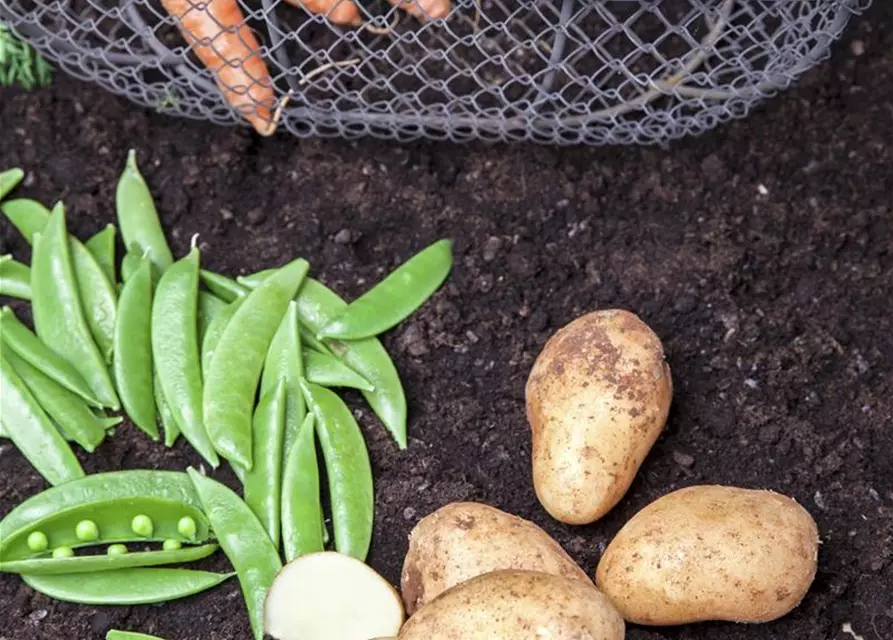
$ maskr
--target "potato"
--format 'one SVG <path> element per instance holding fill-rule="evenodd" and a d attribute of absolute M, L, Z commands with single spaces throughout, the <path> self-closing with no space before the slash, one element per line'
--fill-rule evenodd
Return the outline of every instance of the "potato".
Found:
<path fill-rule="evenodd" d="M 550 338 L 534 364 L 526 385 L 527 416 L 532 432 L 532 472 L 537 495 L 542 505 L 554 518 L 569 524 L 586 524 L 598 520 L 614 507 L 627 491 L 643 461 L 665 426 L 674 387 L 659 337 L 634 314 L 621 310 L 593 311 L 573 321 Z"/>
<path fill-rule="evenodd" d="M 265 602 L 265 633 L 277 640 L 368 640 L 372 638 L 392 638 L 398 633 L 404 619 L 404 612 L 399 596 L 393 587 L 371 568 L 355 558 L 335 552 L 318 552 L 301 556 L 285 565 L 276 577 L 268 592 Z"/>
<path fill-rule="evenodd" d="M 599 587 L 628 621 L 646 625 L 673 625 L 710 620 L 746 622 L 765 622 L 779 618 L 797 607 L 816 576 L 819 539 L 816 523 L 807 511 L 792 499 L 772 492 L 720 486 L 693 486 L 667 494 L 646 507 L 626 524 L 607 548 L 597 568 L 596 580 Z"/>
<path fill-rule="evenodd" d="M 623 640 L 626 629 L 622 618 L 605 597 L 590 583 L 537 572 L 507 570 L 487 573 L 462 583 L 448 590 L 418 610 L 405 624 L 398 635 L 398 640 L 514 640 L 538 639 L 561 640 Z"/>
<path fill-rule="evenodd" d="M 401 583 L 404 604 L 408 615 L 446 590 L 460 583 L 484 573 L 502 569 L 518 569 L 542 572 L 579 580 L 591 585 L 591 579 L 548 534 L 533 523 L 484 504 L 468 502 L 459 502 L 446 505 L 422 519 L 411 532 L 409 550 L 404 561 Z"/>

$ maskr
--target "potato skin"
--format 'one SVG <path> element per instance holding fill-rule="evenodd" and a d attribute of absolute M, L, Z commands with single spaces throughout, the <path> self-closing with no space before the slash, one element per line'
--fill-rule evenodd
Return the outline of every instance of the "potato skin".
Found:
<path fill-rule="evenodd" d="M 590 583 L 537 572 L 506 570 L 484 574 L 449 589 L 420 609 L 405 623 L 398 636 L 398 640 L 520 640 L 547 638 L 551 640 L 623 640 L 626 628 L 621 617 L 606 598 Z"/>
<path fill-rule="evenodd" d="M 567 524 L 588 524 L 601 518 L 616 505 L 628 490 L 639 468 L 665 425 L 673 392 L 673 383 L 660 340 L 654 332 L 635 315 L 627 311 L 613 309 L 592 312 L 578 318 L 556 332 L 549 340 L 535 362 L 526 385 L 527 418 L 532 430 L 532 474 L 537 495 L 542 505 L 555 518 Z"/>
<path fill-rule="evenodd" d="M 445 505 L 419 521 L 410 534 L 409 549 L 404 561 L 401 580 L 401 588 L 404 604 L 408 615 L 449 588 L 479 575 L 497 570 L 513 569 L 537 571 L 582 581 L 592 586 L 591 579 L 548 533 L 533 523 L 484 504 L 469 502 L 458 502 Z"/>
<path fill-rule="evenodd" d="M 802 601 L 816 575 L 819 538 L 817 526 L 811 515 L 793 499 L 773 492 L 712 485 L 687 487 L 664 496 L 643 509 L 624 526 L 607 548 L 597 568 L 596 579 L 598 586 L 628 621 L 645 625 L 674 625 L 711 620 L 758 623 L 770 621 L 786 615 Z"/>

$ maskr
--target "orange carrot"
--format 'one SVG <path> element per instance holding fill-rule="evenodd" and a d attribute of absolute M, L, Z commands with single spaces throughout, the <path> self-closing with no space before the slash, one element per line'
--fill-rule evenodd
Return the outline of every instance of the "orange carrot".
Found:
<path fill-rule="evenodd" d="M 390 3 L 404 10 L 411 15 L 422 21 L 442 19 L 447 17 L 451 10 L 451 0 L 389 0 Z"/>
<path fill-rule="evenodd" d="M 359 26 L 363 21 L 358 8 L 353 0 L 285 0 L 287 3 L 297 7 L 302 7 L 312 13 L 321 14 L 326 15 L 327 19 L 335 24 L 347 26 Z"/>
<path fill-rule="evenodd" d="M 261 135 L 268 136 L 274 132 L 277 124 L 273 115 L 276 104 L 271 77 L 265 63 L 260 55 L 260 46 L 252 31 L 244 22 L 245 18 L 236 0 L 161 0 L 168 14 L 176 19 L 181 33 L 204 65 L 214 73 L 217 84 L 228 103 L 242 115 Z"/>

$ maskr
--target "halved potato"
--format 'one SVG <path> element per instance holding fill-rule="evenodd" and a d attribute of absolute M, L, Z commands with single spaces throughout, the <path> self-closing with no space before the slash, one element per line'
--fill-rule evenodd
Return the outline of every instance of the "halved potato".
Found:
<path fill-rule="evenodd" d="M 367 640 L 373 638 L 397 636 L 404 619 L 403 605 L 397 591 L 383 578 L 370 567 L 356 559 L 336 552 L 321 552 L 301 556 L 283 567 L 270 588 L 265 603 L 265 632 L 278 640 Z"/>

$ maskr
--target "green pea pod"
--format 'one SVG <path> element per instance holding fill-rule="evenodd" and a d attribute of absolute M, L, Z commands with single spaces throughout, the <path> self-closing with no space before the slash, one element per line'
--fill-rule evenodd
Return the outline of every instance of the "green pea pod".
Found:
<path fill-rule="evenodd" d="M 159 603 L 183 598 L 215 587 L 236 574 L 220 574 L 196 570 L 161 568 L 132 568 L 98 572 L 54 575 L 22 575 L 23 580 L 30 588 L 59 601 L 95 605 L 133 605 Z"/>
<path fill-rule="evenodd" d="M 22 454 L 49 483 L 55 486 L 84 476 L 84 472 L 68 443 L 59 433 L 21 378 L 5 357 L 0 357 L 0 417 L 5 431 Z"/>
<path fill-rule="evenodd" d="M 23 381 L 38 403 L 56 424 L 63 436 L 76 442 L 88 452 L 93 452 L 106 436 L 106 430 L 117 425 L 123 420 L 119 417 L 107 418 L 97 417 L 82 399 L 42 373 L 10 349 L 3 356 Z"/>
<path fill-rule="evenodd" d="M 299 331 L 303 345 L 316 352 L 328 355 L 333 355 L 332 350 L 316 337 L 314 333 L 301 322 L 299 325 Z"/>
<path fill-rule="evenodd" d="M 24 176 L 23 170 L 19 168 L 11 168 L 0 173 L 0 201 L 20 183 Z"/>
<path fill-rule="evenodd" d="M 227 324 L 211 357 L 204 388 L 203 403 L 206 426 L 216 449 L 222 456 L 248 470 L 252 467 L 252 448 L 251 427 L 252 409 L 266 355 L 279 326 L 309 267 L 306 261 L 300 259 L 287 264 L 248 295 Z"/>
<path fill-rule="evenodd" d="M 374 386 L 367 380 L 354 371 L 334 356 L 307 349 L 303 353 L 307 381 L 326 387 L 347 387 L 369 392 L 374 391 Z"/>
<path fill-rule="evenodd" d="M 46 345 L 65 359 L 81 374 L 103 405 L 116 410 L 120 407 L 111 379 L 102 354 L 94 341 L 84 313 L 82 298 L 78 295 L 78 283 L 75 276 L 65 220 L 64 210 L 60 203 L 54 210 L 44 232 L 35 235 L 32 262 L 32 311 L 37 334 Z M 111 312 L 113 326 L 115 313 Z"/>
<path fill-rule="evenodd" d="M 133 541 L 160 541 L 172 539 L 199 544 L 210 538 L 209 524 L 190 479 L 182 472 L 147 470 L 127 470 L 94 474 L 48 489 L 25 500 L 0 521 L 0 557 L 4 562 L 29 558 L 35 555 L 27 543 L 30 533 L 43 532 L 55 547 L 65 546 L 74 548 L 86 544 L 76 536 L 77 524 L 86 519 L 97 522 L 103 544 Z M 132 529 L 132 517 L 138 514 L 147 515 L 154 523 L 153 537 L 137 536 Z M 195 535 L 189 536 L 180 533 L 178 523 L 181 518 L 190 518 L 195 524 Z"/>
<path fill-rule="evenodd" d="M 91 390 L 89 386 L 81 375 L 73 366 L 52 350 L 22 323 L 8 306 L 0 309 L 0 334 L 4 345 L 59 384 L 73 392 L 95 407 L 101 407 L 102 403 Z"/>
<path fill-rule="evenodd" d="M 264 526 L 274 544 L 278 549 L 280 532 L 280 504 L 282 469 L 282 460 L 286 402 L 285 381 L 281 379 L 278 385 L 267 393 L 262 395 L 255 412 L 253 420 L 253 466 L 251 470 L 242 470 L 240 478 L 244 488 L 243 494 L 244 500 Z"/>
<path fill-rule="evenodd" d="M 117 280 L 115 266 L 115 249 L 116 229 L 114 225 L 108 224 L 104 229 L 98 232 L 84 243 L 87 249 L 98 263 L 109 282 L 114 284 Z"/>
<path fill-rule="evenodd" d="M 126 247 L 137 246 L 140 254 L 147 254 L 160 273 L 164 272 L 173 264 L 174 259 L 162 229 L 156 208 L 149 188 L 137 165 L 135 150 L 130 150 L 116 189 L 116 202 L 117 218 L 124 242 Z"/>
<path fill-rule="evenodd" d="M 247 290 L 253 289 L 260 285 L 266 279 L 276 272 L 276 269 L 267 269 L 243 276 L 237 276 L 236 282 Z"/>
<path fill-rule="evenodd" d="M 393 436 L 400 449 L 405 449 L 407 444 L 406 427 L 407 414 L 405 397 L 401 381 L 393 363 L 380 341 L 374 337 L 356 341 L 325 340 L 325 342 L 335 355 L 374 386 L 374 391 L 362 391 L 363 395 L 376 414 Z M 338 295 L 316 280 L 307 278 L 296 299 L 301 322 L 313 331 L 318 331 L 346 308 L 346 304 Z"/>
<path fill-rule="evenodd" d="M 154 360 L 165 399 L 180 430 L 192 447 L 215 469 L 219 464 L 219 459 L 212 444 L 202 413 L 202 382 L 197 337 L 197 308 L 199 253 L 194 247 L 187 256 L 173 264 L 163 275 L 158 283 L 152 308 L 151 339 Z"/>
<path fill-rule="evenodd" d="M 213 294 L 203 291 L 199 291 L 198 298 L 197 314 L 198 328 L 198 342 L 200 346 L 203 343 L 203 339 L 209 326 L 215 317 L 229 305 L 218 297 Z"/>
<path fill-rule="evenodd" d="M 164 397 L 160 381 L 156 370 L 153 375 L 153 387 L 156 405 L 158 413 L 158 418 L 164 433 L 164 443 L 166 447 L 172 447 L 175 443 L 180 434 L 180 430 L 172 413 Z"/>
<path fill-rule="evenodd" d="M 118 630 L 109 630 L 105 636 L 105 640 L 165 640 L 159 637 L 140 633 Z"/>
<path fill-rule="evenodd" d="M 121 269 L 121 280 L 126 283 L 138 269 L 141 264 L 143 259 L 143 255 L 138 246 L 132 245 L 122 260 Z"/>
<path fill-rule="evenodd" d="M 2 422 L 0 422 L 0 438 L 9 438 L 9 436 L 2 424 Z"/>
<path fill-rule="evenodd" d="M 118 555 L 85 555 L 62 558 L 47 557 L 6 562 L 0 562 L 0 572 L 34 575 L 52 575 L 82 573 L 164 565 L 169 564 L 178 564 L 196 561 L 212 555 L 219 547 L 215 543 L 200 546 L 184 547 L 180 549 L 168 551 L 164 550 L 135 552 Z"/>
<path fill-rule="evenodd" d="M 0 295 L 10 296 L 24 300 L 31 300 L 31 288 L 30 283 L 31 275 L 31 271 L 28 266 L 13 259 L 11 255 L 0 256 Z"/>
<path fill-rule="evenodd" d="M 217 296 L 226 302 L 232 302 L 248 294 L 249 289 L 239 284 L 235 281 L 225 276 L 203 269 L 200 273 L 202 280 L 207 288 Z"/>
<path fill-rule="evenodd" d="M 43 230 L 50 216 L 50 211 L 42 204 L 34 200 L 24 198 L 5 201 L 0 206 L 0 210 L 20 233 L 29 244 L 33 244 L 33 236 Z"/>
<path fill-rule="evenodd" d="M 261 378 L 260 395 L 268 394 L 274 389 L 279 381 L 284 381 L 286 394 L 285 430 L 283 451 L 287 452 L 297 435 L 306 413 L 306 408 L 299 382 L 304 373 L 300 336 L 298 330 L 297 308 L 294 301 L 290 301 L 286 312 L 272 341 L 267 353 Z"/>
<path fill-rule="evenodd" d="M 440 240 L 413 256 L 367 292 L 354 301 L 341 313 L 330 321 L 318 331 L 318 337 L 345 340 L 357 340 L 378 335 L 394 327 L 410 315 L 438 290 L 447 277 L 452 266 L 452 244 L 450 240 Z"/>
<path fill-rule="evenodd" d="M 207 377 L 214 352 L 225 330 L 227 325 L 239 307 L 246 298 L 238 298 L 231 302 L 212 319 L 205 331 L 201 346 L 201 366 L 204 377 Z"/>
<path fill-rule="evenodd" d="M 188 471 L 222 549 L 237 572 L 248 611 L 255 640 L 263 640 L 264 604 L 267 592 L 282 566 L 277 548 L 272 543 L 263 526 L 250 509 L 233 491 L 216 481 L 201 475 L 190 467 Z"/>
<path fill-rule="evenodd" d="M 281 515 L 282 538 L 286 561 L 289 562 L 302 555 L 324 550 L 323 532 L 325 528 L 320 497 L 320 485 L 314 433 L 314 413 L 308 413 L 299 431 L 296 441 L 286 455 L 283 472 Z"/>
<path fill-rule="evenodd" d="M 135 425 L 156 441 L 160 439 L 156 419 L 156 409 L 154 389 L 151 325 L 152 303 L 151 261 L 144 259 L 139 269 L 125 284 L 121 292 L 118 317 L 114 335 L 114 350 L 113 369 L 119 395 L 125 411 Z"/>
<path fill-rule="evenodd" d="M 374 490 L 372 473 L 368 453 L 362 433 L 350 410 L 334 392 L 302 380 L 302 390 L 315 418 L 316 429 L 324 456 L 328 478 L 336 551 L 364 561 L 371 541 L 374 513 Z"/>

